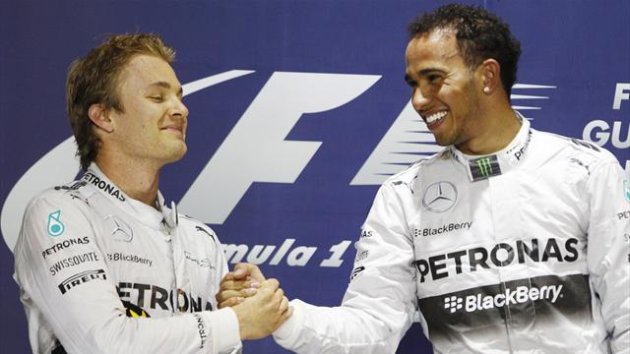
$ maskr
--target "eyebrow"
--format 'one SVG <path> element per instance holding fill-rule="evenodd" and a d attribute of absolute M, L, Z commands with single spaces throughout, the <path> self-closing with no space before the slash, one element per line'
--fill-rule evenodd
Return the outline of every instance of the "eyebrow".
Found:
<path fill-rule="evenodd" d="M 159 81 L 151 84 L 148 86 L 155 86 L 170 90 L 172 87 L 173 86 L 169 83 L 165 81 Z M 177 93 L 179 96 L 183 96 L 183 87 L 181 86 L 179 86 Z"/>
<path fill-rule="evenodd" d="M 425 76 L 434 73 L 442 73 L 446 72 L 442 69 L 436 68 L 428 68 L 421 70 L 417 73 L 421 76 Z"/>
<path fill-rule="evenodd" d="M 444 73 L 445 71 L 441 69 L 435 68 L 428 68 L 420 70 L 417 74 L 417 76 L 421 77 L 426 76 L 432 73 Z M 406 82 L 410 83 L 414 83 L 416 80 L 413 79 L 410 74 L 405 74 L 404 78 Z"/>

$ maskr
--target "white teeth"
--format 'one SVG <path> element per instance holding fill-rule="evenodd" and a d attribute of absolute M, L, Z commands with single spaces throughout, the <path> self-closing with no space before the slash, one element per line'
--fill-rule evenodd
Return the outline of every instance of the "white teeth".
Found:
<path fill-rule="evenodd" d="M 430 124 L 446 116 L 447 115 L 447 111 L 441 111 L 443 112 L 438 112 L 426 117 L 425 118 L 426 123 L 429 124 Z"/>

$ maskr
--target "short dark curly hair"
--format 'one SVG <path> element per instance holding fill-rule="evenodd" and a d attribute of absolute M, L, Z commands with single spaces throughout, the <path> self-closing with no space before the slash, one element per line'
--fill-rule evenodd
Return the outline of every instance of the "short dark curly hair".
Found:
<path fill-rule="evenodd" d="M 509 98 L 512 87 L 516 81 L 517 76 L 518 62 L 521 52 L 520 42 L 513 36 L 508 25 L 495 15 L 479 7 L 456 4 L 450 4 L 438 8 L 434 11 L 423 14 L 410 23 L 408 28 L 411 39 L 430 33 L 437 29 L 455 29 L 458 49 L 469 68 L 475 68 L 483 61 L 490 58 L 497 60 L 501 68 L 500 74 L 503 87 Z"/>
<path fill-rule="evenodd" d="M 88 115 L 89 108 L 93 104 L 102 104 L 109 109 L 114 109 L 121 112 L 125 109 L 122 106 L 118 92 L 120 74 L 125 66 L 137 55 L 151 55 L 162 59 L 171 64 L 174 60 L 176 51 L 164 44 L 160 36 L 155 34 L 138 33 L 114 35 L 108 38 L 101 44 L 90 51 L 85 57 L 77 59 L 70 65 L 66 83 L 66 108 L 78 148 L 77 155 L 80 156 L 81 166 L 85 171 L 91 162 L 95 160 L 99 150 L 100 142 L 94 130 L 93 124 Z"/>

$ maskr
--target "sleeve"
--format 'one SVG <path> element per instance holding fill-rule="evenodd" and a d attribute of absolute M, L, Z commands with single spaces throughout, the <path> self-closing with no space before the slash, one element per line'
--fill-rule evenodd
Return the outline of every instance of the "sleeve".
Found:
<path fill-rule="evenodd" d="M 216 335 L 215 340 L 225 343 L 216 347 L 221 348 L 220 353 L 239 354 L 244 350 L 240 338 L 240 325 L 237 317 L 234 311 L 230 308 L 225 308 L 217 311 L 229 310 L 230 317 L 225 320 L 221 318 L 217 319 L 212 326 L 215 330 Z M 214 237 L 214 258 L 216 266 L 216 270 L 214 274 L 213 284 L 216 286 L 217 292 L 224 277 L 229 271 L 229 266 L 225 254 L 224 249 L 219 237 L 215 231 L 200 221 L 199 226 L 207 230 L 209 234 Z M 208 299 L 218 309 L 218 305 L 216 299 L 216 292 L 212 295 L 212 299 Z"/>
<path fill-rule="evenodd" d="M 199 222 L 199 226 L 207 230 L 207 231 L 213 238 L 216 245 L 214 248 L 214 258 L 216 261 L 216 270 L 215 275 L 214 284 L 217 284 L 217 289 L 225 276 L 229 271 L 229 266 L 227 262 L 223 245 L 218 236 L 216 232 L 205 224 Z"/>
<path fill-rule="evenodd" d="M 415 274 L 412 264 L 414 256 L 413 245 L 407 229 L 403 206 L 391 183 L 381 187 L 365 222 L 360 239 L 355 245 L 357 252 L 350 282 L 341 306 L 329 308 L 313 306 L 295 299 L 290 303 L 294 308 L 294 315 L 274 333 L 274 338 L 278 344 L 287 349 L 300 353 L 374 353 L 382 354 L 395 352 L 401 339 L 412 323 L 416 309 L 415 288 Z"/>
<path fill-rule="evenodd" d="M 231 309 L 184 314 L 165 318 L 127 317 L 125 308 L 119 297 L 95 237 L 98 232 L 90 221 L 90 210 L 83 201 L 71 198 L 66 194 L 41 197 L 30 203 L 27 208 L 15 251 L 15 277 L 21 288 L 22 298 L 29 322 L 29 335 L 33 352 L 49 353 L 57 339 L 68 353 L 218 353 L 239 344 L 240 340 L 234 343 L 234 336 L 222 333 L 220 327 L 239 322 Z"/>
<path fill-rule="evenodd" d="M 595 292 L 601 302 L 601 310 L 610 342 L 610 347 L 613 352 L 630 352 L 630 183 L 616 160 L 608 161 L 597 168 L 591 170 L 591 177 L 588 184 L 590 199 L 590 216 L 588 232 L 588 240 L 587 259 L 591 282 Z"/>

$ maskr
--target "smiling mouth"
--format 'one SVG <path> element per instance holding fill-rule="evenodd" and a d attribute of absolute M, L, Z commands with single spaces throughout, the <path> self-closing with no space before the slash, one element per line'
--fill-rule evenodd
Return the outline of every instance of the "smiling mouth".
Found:
<path fill-rule="evenodd" d="M 178 127 L 166 127 L 161 129 L 165 131 L 177 133 L 179 135 L 183 135 L 183 129 Z"/>
<path fill-rule="evenodd" d="M 430 115 L 425 117 L 423 117 L 425 122 L 426 123 L 428 128 L 432 128 L 438 124 L 445 118 L 448 113 L 447 111 L 442 111 Z"/>

